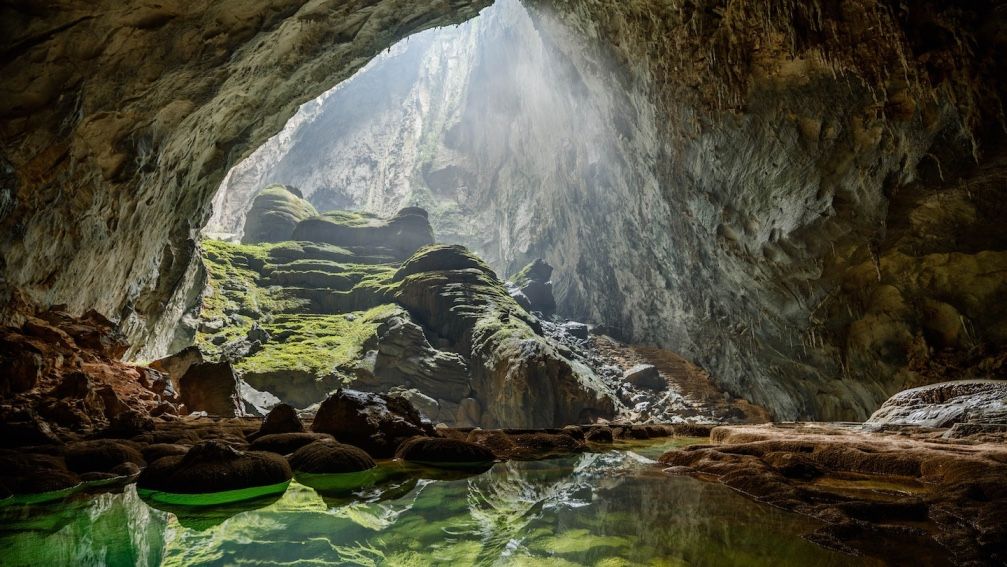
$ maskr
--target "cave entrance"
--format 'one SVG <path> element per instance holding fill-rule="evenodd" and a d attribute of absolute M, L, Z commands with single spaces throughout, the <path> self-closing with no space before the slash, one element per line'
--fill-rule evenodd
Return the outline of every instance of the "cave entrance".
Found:
<path fill-rule="evenodd" d="M 457 26 L 427 30 L 396 43 L 349 79 L 301 107 L 280 132 L 229 171 L 213 201 L 213 215 L 203 232 L 205 238 L 241 240 L 253 199 L 263 189 L 277 183 L 293 188 L 319 212 L 339 209 L 368 212 L 387 218 L 406 206 L 426 209 L 438 242 L 462 244 L 477 253 L 502 275 L 510 275 L 540 256 L 558 265 L 557 276 L 576 260 L 556 250 L 586 224 L 556 213 L 580 204 L 603 211 L 619 202 L 606 187 L 613 179 L 633 179 L 631 150 L 618 144 L 630 134 L 636 119 L 622 114 L 608 86 L 611 81 L 600 60 L 590 55 L 583 38 L 544 8 L 516 0 L 499 0 L 473 19 Z"/>

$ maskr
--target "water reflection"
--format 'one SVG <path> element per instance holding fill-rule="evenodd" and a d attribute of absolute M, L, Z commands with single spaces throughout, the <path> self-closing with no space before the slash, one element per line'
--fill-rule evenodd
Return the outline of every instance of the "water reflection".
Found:
<path fill-rule="evenodd" d="M 754 503 L 718 485 L 665 475 L 648 459 L 629 450 L 537 462 L 507 462 L 477 476 L 436 480 L 396 474 L 356 490 L 318 491 L 295 481 L 279 500 L 246 504 L 244 509 L 217 507 L 199 513 L 152 510 L 129 488 L 125 493 L 18 511 L 24 520 L 5 524 L 0 539 L 0 563 L 7 565 L 107 564 L 112 565 L 299 565 L 331 563 L 353 565 L 583 565 L 611 567 L 622 565 L 845 565 L 852 559 L 818 547 L 799 537 L 816 527 L 810 520 Z"/>

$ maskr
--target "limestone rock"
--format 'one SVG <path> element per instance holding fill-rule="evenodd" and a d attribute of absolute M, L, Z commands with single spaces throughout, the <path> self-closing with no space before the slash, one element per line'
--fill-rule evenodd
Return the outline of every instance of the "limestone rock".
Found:
<path fill-rule="evenodd" d="M 402 260 L 408 257 L 421 247 L 433 243 L 433 233 L 425 213 L 421 209 L 407 208 L 388 220 L 364 213 L 338 212 L 330 212 L 301 221 L 295 229 L 291 239 L 324 243 L 351 249 L 359 249 L 366 253 L 379 255 L 387 252 L 393 259 Z"/>
<path fill-rule="evenodd" d="M 291 468 L 296 472 L 318 474 L 346 473 L 359 472 L 371 469 L 376 466 L 374 460 L 364 451 L 354 446 L 328 441 L 316 441 L 298 449 L 288 458 Z"/>
<path fill-rule="evenodd" d="M 193 364 L 204 362 L 202 354 L 197 346 L 189 346 L 182 350 L 169 356 L 154 361 L 150 363 L 150 367 L 157 370 L 168 374 L 173 383 L 176 390 L 178 389 L 179 381 Z M 218 332 L 220 327 L 213 330 Z"/>
<path fill-rule="evenodd" d="M 340 441 L 362 448 L 375 458 L 391 457 L 400 443 L 410 437 L 427 434 L 417 411 L 403 398 L 340 389 L 322 402 L 312 423 L 312 431 L 330 434 Z"/>
<path fill-rule="evenodd" d="M 512 279 L 517 291 L 526 297 L 532 310 L 541 312 L 547 315 L 552 314 L 556 308 L 556 303 L 553 294 L 551 278 L 552 277 L 553 267 L 541 259 L 536 259 L 516 274 Z"/>
<path fill-rule="evenodd" d="M 476 469 L 488 467 L 496 460 L 495 454 L 489 449 L 475 443 L 456 439 L 434 438 L 416 438 L 405 441 L 395 452 L 396 459 L 444 468 Z"/>
<path fill-rule="evenodd" d="M 865 426 L 875 428 L 904 425 L 939 428 L 951 427 L 957 424 L 1007 424 L 1007 381 L 997 380 L 957 381 L 939 383 L 906 390 L 891 397 L 866 421 Z"/>
<path fill-rule="evenodd" d="M 242 243 L 279 242 L 289 240 L 295 228 L 300 221 L 317 215 L 315 208 L 305 200 L 297 189 L 281 185 L 273 185 L 262 190 L 254 199 L 246 218 Z"/>
<path fill-rule="evenodd" d="M 189 411 L 205 411 L 211 415 L 226 417 L 233 417 L 242 414 L 237 380 L 229 362 L 206 362 L 192 364 L 179 381 L 179 385 L 181 400 Z"/>
<path fill-rule="evenodd" d="M 280 404 L 276 406 L 268 413 L 256 435 L 261 436 L 283 433 L 299 433 L 305 431 L 304 427 L 294 408 L 288 404 Z"/>
<path fill-rule="evenodd" d="M 194 446 L 183 456 L 165 456 L 150 464 L 141 474 L 137 482 L 140 488 L 176 493 L 208 493 L 284 483 L 293 476 L 285 458 L 272 453 L 239 451 L 220 441 L 204 441 Z"/>
<path fill-rule="evenodd" d="M 625 371 L 623 378 L 625 382 L 637 387 L 655 390 L 666 389 L 666 383 L 655 366 L 647 364 L 639 364 Z"/>
<path fill-rule="evenodd" d="M 307 445 L 318 441 L 333 440 L 332 436 L 328 434 L 305 432 L 293 432 L 289 433 L 278 433 L 260 436 L 253 440 L 249 448 L 254 451 L 265 451 L 275 453 L 282 455 L 288 455 Z"/>

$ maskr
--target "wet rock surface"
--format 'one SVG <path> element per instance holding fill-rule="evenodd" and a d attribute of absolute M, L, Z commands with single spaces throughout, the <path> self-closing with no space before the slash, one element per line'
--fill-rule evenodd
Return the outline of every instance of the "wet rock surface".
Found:
<path fill-rule="evenodd" d="M 401 444 L 395 454 L 396 458 L 405 461 L 449 468 L 470 468 L 487 467 L 494 462 L 497 458 L 493 451 L 486 447 L 475 443 L 456 439 L 438 438 L 413 438 Z"/>
<path fill-rule="evenodd" d="M 990 425 L 1007 424 L 1007 381 L 986 380 L 982 381 L 954 381 L 923 386 L 898 393 L 885 402 L 868 420 L 865 425 L 874 428 L 883 428 L 887 426 L 913 426 L 937 428 L 945 428 L 960 424 Z"/>
<path fill-rule="evenodd" d="M 885 557 L 892 553 L 883 543 L 888 535 L 913 540 L 919 548 L 928 549 L 936 560 L 957 564 L 996 565 L 1007 559 L 1007 539 L 1002 518 L 1007 495 L 1001 483 L 1007 472 L 1007 438 L 1000 434 L 982 441 L 964 439 L 954 443 L 943 439 L 941 430 L 906 429 L 897 434 L 871 433 L 857 426 L 819 424 L 724 426 L 712 429 L 711 445 L 699 445 L 666 453 L 660 460 L 672 474 L 693 474 L 699 478 L 722 482 L 750 497 L 775 506 L 813 516 L 827 524 L 809 537 L 819 544 L 850 552 Z"/>
<path fill-rule="evenodd" d="M 373 468 L 377 465 L 368 453 L 354 446 L 330 441 L 316 441 L 297 450 L 288 458 L 291 468 L 296 472 L 318 474 L 331 474 L 360 472 Z"/>
<path fill-rule="evenodd" d="M 206 441 L 193 446 L 184 456 L 164 456 L 148 466 L 137 481 L 140 488 L 176 493 L 209 493 L 276 484 L 290 480 L 292 474 L 285 458 L 271 453 L 240 451 L 220 441 Z"/>

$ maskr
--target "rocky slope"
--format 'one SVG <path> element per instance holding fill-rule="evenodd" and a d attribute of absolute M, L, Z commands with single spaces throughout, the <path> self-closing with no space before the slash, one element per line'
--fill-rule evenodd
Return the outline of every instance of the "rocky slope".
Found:
<path fill-rule="evenodd" d="M 245 242 L 251 235 L 288 233 L 287 240 L 252 245 L 210 241 L 204 243 L 209 285 L 199 310 L 198 346 L 209 358 L 232 362 L 238 374 L 252 388 L 304 409 L 323 400 L 328 393 L 344 385 L 367 390 L 399 393 L 414 402 L 429 419 L 449 424 L 520 427 L 549 427 L 614 416 L 617 404 L 613 394 L 589 367 L 560 351 L 566 347 L 543 334 L 541 320 L 517 304 L 486 264 L 460 246 L 435 245 L 425 210 L 407 207 L 388 220 L 362 213 L 333 211 L 305 218 L 290 227 L 288 211 L 310 208 L 292 193 L 268 189 L 255 199 L 255 215 L 245 224 Z"/>

